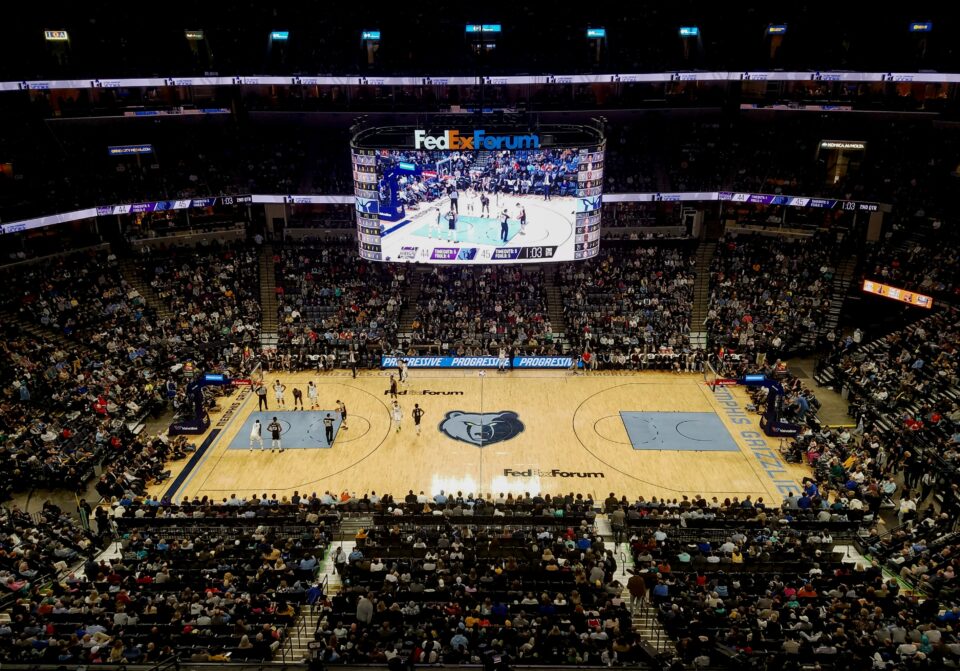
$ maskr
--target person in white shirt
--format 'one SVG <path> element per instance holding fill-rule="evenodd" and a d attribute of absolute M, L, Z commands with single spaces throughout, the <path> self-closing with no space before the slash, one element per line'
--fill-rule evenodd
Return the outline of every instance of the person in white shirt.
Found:
<path fill-rule="evenodd" d="M 401 422 L 403 415 L 402 409 L 399 405 L 395 399 L 391 411 L 392 422 L 396 432 L 399 433 L 401 429 Z"/>
<path fill-rule="evenodd" d="M 904 524 L 905 517 L 909 521 L 917 509 L 916 502 L 908 496 L 904 496 L 900 502 L 898 513 L 898 518 L 900 525 Z"/>
<path fill-rule="evenodd" d="M 317 387 L 312 379 L 308 384 L 307 389 L 307 395 L 309 400 L 311 404 L 311 410 L 318 408 L 318 391 Z"/>
<path fill-rule="evenodd" d="M 437 207 L 435 217 L 431 214 L 429 217 L 430 222 L 429 229 L 429 238 L 432 239 L 435 237 L 439 239 L 441 235 L 441 221 L 443 217 L 443 213 L 439 207 Z"/>
<path fill-rule="evenodd" d="M 262 426 L 259 419 L 254 422 L 250 435 L 250 451 L 254 450 L 254 443 L 258 443 L 261 451 L 265 448 L 264 447 L 262 436 Z"/>
<path fill-rule="evenodd" d="M 278 379 L 273 386 L 274 393 L 275 395 L 275 399 L 280 407 L 285 406 L 284 396 L 285 386 Z"/>

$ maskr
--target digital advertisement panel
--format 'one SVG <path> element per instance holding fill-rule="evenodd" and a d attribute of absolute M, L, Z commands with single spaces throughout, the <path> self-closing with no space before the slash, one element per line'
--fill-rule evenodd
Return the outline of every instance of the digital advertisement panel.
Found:
<path fill-rule="evenodd" d="M 905 289 L 869 280 L 864 280 L 862 289 L 864 293 L 869 293 L 923 308 L 929 309 L 933 307 L 933 301 L 932 297 Z"/>
<path fill-rule="evenodd" d="M 410 128 L 410 148 L 353 148 L 353 166 L 360 255 L 368 259 L 389 262 L 414 262 L 432 264 L 471 264 L 567 261 L 594 257 L 599 249 L 603 172 L 603 141 L 591 147 L 542 146 L 539 134 L 494 134 L 479 130 L 448 130 L 440 134 Z"/>

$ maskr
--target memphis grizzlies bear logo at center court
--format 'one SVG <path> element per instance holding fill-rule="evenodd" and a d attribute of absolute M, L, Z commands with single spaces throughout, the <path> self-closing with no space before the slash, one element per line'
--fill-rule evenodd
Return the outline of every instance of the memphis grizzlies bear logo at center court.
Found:
<path fill-rule="evenodd" d="M 502 411 L 494 413 L 469 413 L 461 411 L 451 411 L 446 414 L 444 420 L 439 424 L 439 429 L 450 438 L 471 444 L 482 448 L 489 445 L 512 439 L 524 431 L 524 424 L 520 421 L 517 413 L 512 411 Z"/>

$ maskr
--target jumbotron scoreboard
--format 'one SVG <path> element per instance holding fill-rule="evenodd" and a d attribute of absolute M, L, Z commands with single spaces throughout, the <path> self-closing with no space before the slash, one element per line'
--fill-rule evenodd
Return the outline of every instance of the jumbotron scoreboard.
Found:
<path fill-rule="evenodd" d="M 605 140 L 601 126 L 559 125 L 550 126 L 488 125 L 481 128 L 443 121 L 433 127 L 399 126 L 364 128 L 356 132 L 351 143 L 360 257 L 374 261 L 440 264 L 492 264 L 567 261 L 591 258 L 599 252 Z"/>

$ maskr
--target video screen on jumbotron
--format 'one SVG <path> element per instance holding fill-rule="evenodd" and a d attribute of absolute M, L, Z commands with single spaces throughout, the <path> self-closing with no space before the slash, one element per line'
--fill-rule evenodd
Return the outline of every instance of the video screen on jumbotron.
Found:
<path fill-rule="evenodd" d="M 352 148 L 360 257 L 376 261 L 445 264 L 523 263 L 579 260 L 595 256 L 599 249 L 604 146 L 601 132 L 589 127 L 540 129 L 535 133 L 503 129 L 451 129 L 393 128 L 371 129 L 354 137 Z M 576 146 L 562 140 L 581 140 Z"/>

